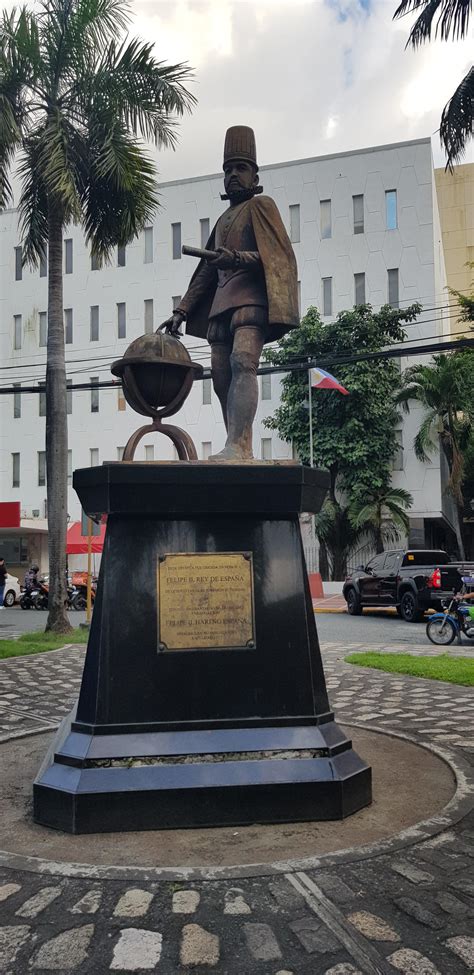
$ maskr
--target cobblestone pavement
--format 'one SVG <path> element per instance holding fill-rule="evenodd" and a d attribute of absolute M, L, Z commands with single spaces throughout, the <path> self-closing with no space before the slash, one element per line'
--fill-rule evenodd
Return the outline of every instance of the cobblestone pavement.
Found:
<path fill-rule="evenodd" d="M 413 836 L 412 845 L 366 858 L 327 857 L 311 869 L 230 881 L 102 880 L 63 876 L 53 864 L 50 875 L 0 868 L 0 972 L 9 975 L 55 972 L 95 975 L 111 972 L 156 972 L 160 975 L 216 972 L 220 975 L 391 975 L 471 975 L 474 971 L 474 817 L 471 813 L 429 839 Z M 347 651 L 366 648 L 359 644 L 343 647 L 325 644 L 324 659 L 330 695 L 338 720 L 410 735 L 414 739 L 444 749 L 465 768 L 474 764 L 474 696 L 471 689 L 353 667 L 342 662 Z M 0 697 L 3 738 L 57 725 L 76 697 L 84 653 L 82 648 L 0 662 Z"/>

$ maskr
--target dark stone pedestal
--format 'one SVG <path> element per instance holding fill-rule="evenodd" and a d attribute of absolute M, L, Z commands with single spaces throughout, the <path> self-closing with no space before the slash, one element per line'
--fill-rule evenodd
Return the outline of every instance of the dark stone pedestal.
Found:
<path fill-rule="evenodd" d="M 108 513 L 107 533 L 76 718 L 59 733 L 50 758 L 43 766 L 34 785 L 34 819 L 39 823 L 76 833 L 174 827 L 343 818 L 371 802 L 371 773 L 334 721 L 328 702 L 299 529 L 298 512 L 319 510 L 327 488 L 326 476 L 294 464 L 222 465 L 189 463 L 163 464 L 111 464 L 75 472 L 74 485 L 86 513 Z M 160 651 L 156 574 L 159 557 L 176 553 L 236 553 L 252 553 L 255 645 L 236 648 Z"/>

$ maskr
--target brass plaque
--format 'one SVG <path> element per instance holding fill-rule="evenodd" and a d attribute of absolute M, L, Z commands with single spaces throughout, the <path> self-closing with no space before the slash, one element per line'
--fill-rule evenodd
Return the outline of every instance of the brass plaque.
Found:
<path fill-rule="evenodd" d="M 179 553 L 160 556 L 157 569 L 159 650 L 168 650 L 245 648 L 255 646 L 252 558 L 250 553 L 188 554 Z"/>

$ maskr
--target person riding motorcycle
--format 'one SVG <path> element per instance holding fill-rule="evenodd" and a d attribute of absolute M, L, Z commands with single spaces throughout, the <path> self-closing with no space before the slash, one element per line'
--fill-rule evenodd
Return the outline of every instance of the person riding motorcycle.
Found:
<path fill-rule="evenodd" d="M 38 574 L 39 570 L 39 566 L 33 563 L 30 568 L 27 572 L 25 576 L 24 582 L 24 586 L 25 590 L 29 591 L 33 589 L 38 586 L 39 582 Z"/>

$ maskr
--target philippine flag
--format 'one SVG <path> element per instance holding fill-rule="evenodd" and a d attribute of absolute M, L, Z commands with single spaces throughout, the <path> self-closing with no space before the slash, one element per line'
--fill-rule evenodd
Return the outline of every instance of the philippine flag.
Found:
<path fill-rule="evenodd" d="M 338 382 L 334 376 L 320 368 L 311 368 L 311 387 L 323 389 L 335 389 L 345 395 L 349 395 L 349 391 Z"/>

